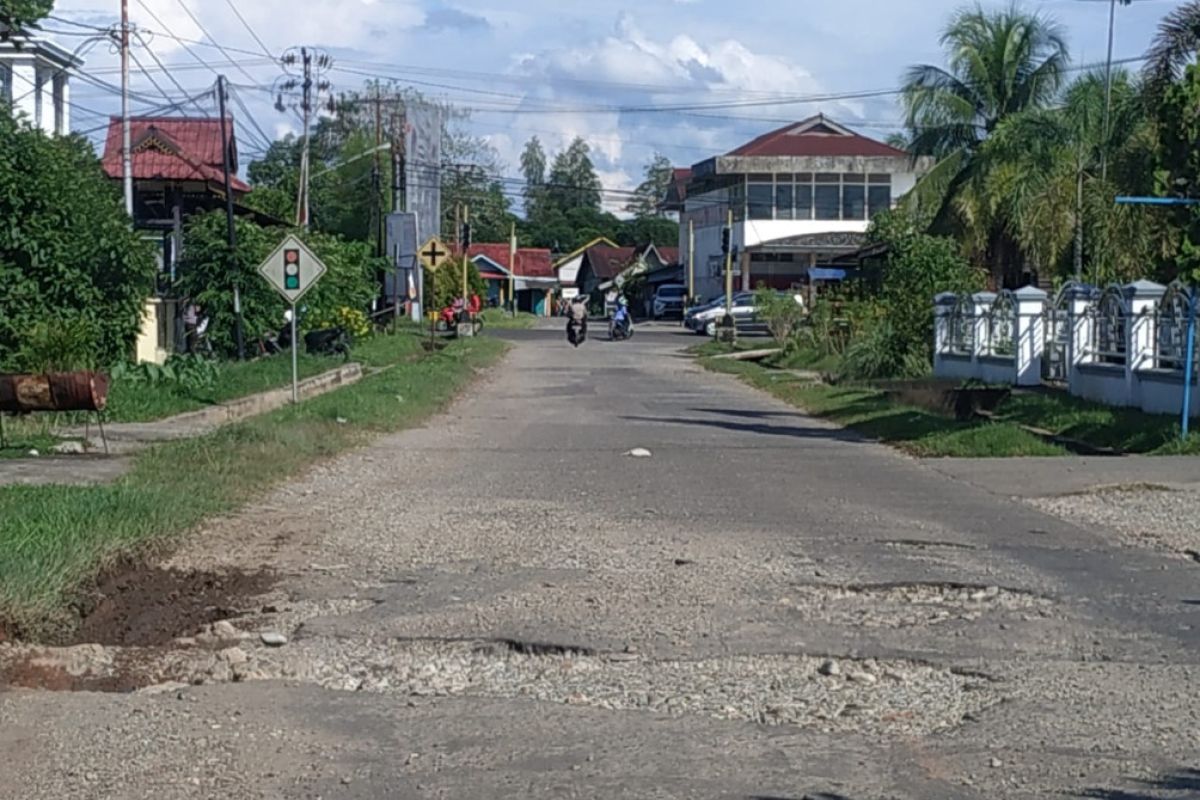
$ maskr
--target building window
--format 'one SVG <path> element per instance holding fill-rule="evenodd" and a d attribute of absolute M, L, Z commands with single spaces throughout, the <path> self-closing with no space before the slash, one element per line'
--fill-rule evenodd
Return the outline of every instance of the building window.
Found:
<path fill-rule="evenodd" d="M 729 188 L 729 200 L 733 215 L 735 221 L 740 221 L 745 219 L 746 205 L 746 191 L 744 183 L 738 182 Z M 720 221 L 724 225 L 724 218 Z"/>
<path fill-rule="evenodd" d="M 891 206 L 891 190 L 890 186 L 873 186 L 869 186 L 868 195 L 868 210 L 869 218 L 873 219 L 879 214 L 890 210 Z"/>
<path fill-rule="evenodd" d="M 814 190 L 814 202 L 815 216 L 816 220 L 830 221 L 839 220 L 841 216 L 841 197 L 840 176 L 836 174 L 817 174 Z"/>
<path fill-rule="evenodd" d="M 772 212 L 774 197 L 774 187 L 772 183 L 766 182 L 749 182 L 748 187 L 748 215 L 751 220 L 769 220 L 773 218 Z"/>
<path fill-rule="evenodd" d="M 842 206 L 842 220 L 863 220 L 866 216 L 866 209 L 865 186 L 860 183 L 856 184 L 848 182 L 843 185 Z"/>
<path fill-rule="evenodd" d="M 798 220 L 811 220 L 813 215 L 813 194 L 812 175 L 807 173 L 800 173 L 795 176 L 796 183 L 794 187 L 794 218 Z"/>
<path fill-rule="evenodd" d="M 775 187 L 775 219 L 788 220 L 793 219 L 794 214 L 793 209 L 793 186 L 790 182 L 790 175 L 786 176 L 779 176 L 778 181 Z"/>

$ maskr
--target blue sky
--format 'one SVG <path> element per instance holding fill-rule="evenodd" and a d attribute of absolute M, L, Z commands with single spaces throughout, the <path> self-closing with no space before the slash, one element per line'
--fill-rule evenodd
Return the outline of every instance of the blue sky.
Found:
<path fill-rule="evenodd" d="M 424 92 L 475 109 L 468 125 L 474 133 L 489 138 L 514 176 L 523 142 L 536 133 L 553 153 L 577 134 L 587 138 L 606 188 L 626 189 L 638 183 L 644 163 L 658 150 L 682 166 L 729 149 L 782 123 L 821 111 L 880 139 L 898 128 L 900 114 L 892 97 L 780 103 L 784 100 L 895 88 L 908 64 L 943 61 L 937 35 L 959 0 L 741 0 L 648 0 L 608 2 L 569 0 L 342 0 L 231 0 L 272 54 L 296 44 L 319 45 L 336 58 L 329 76 L 336 89 L 358 88 L 368 73 L 410 81 Z M 196 54 L 230 76 L 263 132 L 273 136 L 299 127 L 294 119 L 271 108 L 269 88 L 279 72 L 225 0 L 130 0 L 131 17 L 145 31 L 148 47 L 135 51 L 146 67 L 158 56 L 185 90 L 202 90 L 214 76 L 166 32 L 188 39 L 209 41 L 187 10 L 239 64 L 233 65 L 214 47 L 192 47 Z M 1107 0 L 1045 0 L 1022 5 L 1055 17 L 1066 29 L 1076 63 L 1100 62 L 1105 56 L 1108 15 Z M 1177 0 L 1138 0 L 1118 12 L 1115 57 L 1140 57 L 1161 18 L 1181 3 Z M 118 0 L 59 0 L 55 15 L 78 22 L 105 26 L 116 20 Z M 75 81 L 73 100 L 95 112 L 119 112 L 118 97 Z M 88 52 L 86 69 L 116 84 L 115 57 L 102 44 Z M 614 112 L 611 107 L 690 106 L 691 110 L 652 113 Z M 244 160 L 252 156 L 257 136 L 238 121 Z M 162 94 L 140 73 L 133 83 L 148 101 Z M 78 109 L 74 127 L 84 129 L 101 121 Z M 180 92 L 160 71 L 151 74 L 173 98 Z M 73 49 L 82 37 L 61 36 L 59 41 Z M 46 27 L 67 32 L 69 25 L 51 20 Z M 696 107 L 740 103 L 734 108 Z M 983 0 L 986 8 L 1007 4 Z"/>

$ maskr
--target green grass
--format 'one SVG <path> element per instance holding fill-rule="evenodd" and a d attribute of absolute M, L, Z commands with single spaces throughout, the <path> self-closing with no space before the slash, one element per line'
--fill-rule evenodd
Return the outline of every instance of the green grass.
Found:
<path fill-rule="evenodd" d="M 343 389 L 220 430 L 208 436 L 160 445 L 138 454 L 131 472 L 113 484 L 93 487 L 0 487 L 0 616 L 32 636 L 51 636 L 72 621 L 65 608 L 75 589 L 115 560 L 184 535 L 206 517 L 232 510 L 317 461 L 367 442 L 374 435 L 414 425 L 442 408 L 469 383 L 476 370 L 490 365 L 503 353 L 504 345 L 494 339 L 480 338 L 453 342 L 442 352 L 416 360 L 408 360 Z M 389 350 L 387 342 L 366 349 L 373 360 Z"/>
<path fill-rule="evenodd" d="M 507 311 L 497 308 L 490 308 L 482 311 L 480 315 L 486 327 L 498 329 L 529 329 L 540 318 L 535 315 L 525 312 L 518 312 L 516 317 L 511 317 Z"/>
<path fill-rule="evenodd" d="M 922 457 L 997 457 L 1067 455 L 1068 448 L 1049 442 L 1019 426 L 1027 425 L 1098 448 L 1111 448 L 1122 453 L 1161 455 L 1200 454 L 1200 435 L 1194 434 L 1185 442 L 1179 440 L 1177 419 L 1089 403 L 1057 392 L 1017 392 L 997 409 L 997 420 L 962 422 L 925 409 L 896 404 L 881 392 L 868 388 L 813 384 L 799 380 L 788 374 L 752 363 L 706 358 L 700 360 L 708 369 L 738 376 L 744 381 L 810 413 Z"/>

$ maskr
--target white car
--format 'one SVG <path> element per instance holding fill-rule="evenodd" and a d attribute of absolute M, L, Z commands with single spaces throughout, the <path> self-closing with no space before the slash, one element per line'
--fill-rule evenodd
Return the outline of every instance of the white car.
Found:
<path fill-rule="evenodd" d="M 720 322 L 726 311 L 723 297 L 711 303 L 689 310 L 685 316 L 684 325 L 698 334 L 715 337 Z M 754 292 L 739 292 L 733 296 L 732 313 L 736 325 L 740 328 L 757 322 L 757 311 Z M 803 296 L 795 293 L 794 298 L 799 305 L 804 306 Z"/>

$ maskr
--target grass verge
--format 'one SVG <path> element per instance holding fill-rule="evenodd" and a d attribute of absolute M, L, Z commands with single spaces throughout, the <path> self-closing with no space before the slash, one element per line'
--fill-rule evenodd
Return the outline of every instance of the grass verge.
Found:
<path fill-rule="evenodd" d="M 182 535 L 209 516 L 234 510 L 269 487 L 297 474 L 316 461 L 365 443 L 373 436 L 410 426 L 440 410 L 469 383 L 476 370 L 490 365 L 503 353 L 504 345 L 495 339 L 480 338 L 455 341 L 443 351 L 417 360 L 403 361 L 358 383 L 300 404 L 232 425 L 204 437 L 159 445 L 139 454 L 130 473 L 112 485 L 92 487 L 0 487 L 0 617 L 30 638 L 47 635 L 74 623 L 66 607 L 75 589 L 117 560 Z M 396 354 L 399 343 L 380 342 L 365 359 L 382 358 L 385 352 Z M 405 336 L 416 350 L 421 347 L 416 337 Z"/>
<path fill-rule="evenodd" d="M 811 413 L 921 457 L 999 457 L 1068 455 L 1068 449 L 1022 429 L 1021 424 L 1036 427 L 1095 447 L 1112 448 L 1119 452 L 1160 455 L 1200 454 L 1200 436 L 1194 435 L 1186 442 L 1180 441 L 1176 419 L 1094 404 L 1059 393 L 1016 393 L 998 408 L 996 421 L 961 422 L 924 409 L 896 404 L 880 391 L 858 387 L 833 386 L 804 382 L 787 373 L 751 363 L 701 357 L 701 364 L 714 371 L 736 375 L 747 383 Z"/>
<path fill-rule="evenodd" d="M 482 310 L 481 315 L 486 328 L 501 329 L 527 329 L 533 326 L 538 317 L 526 312 L 520 312 L 513 318 L 506 310 L 495 308 Z"/>

